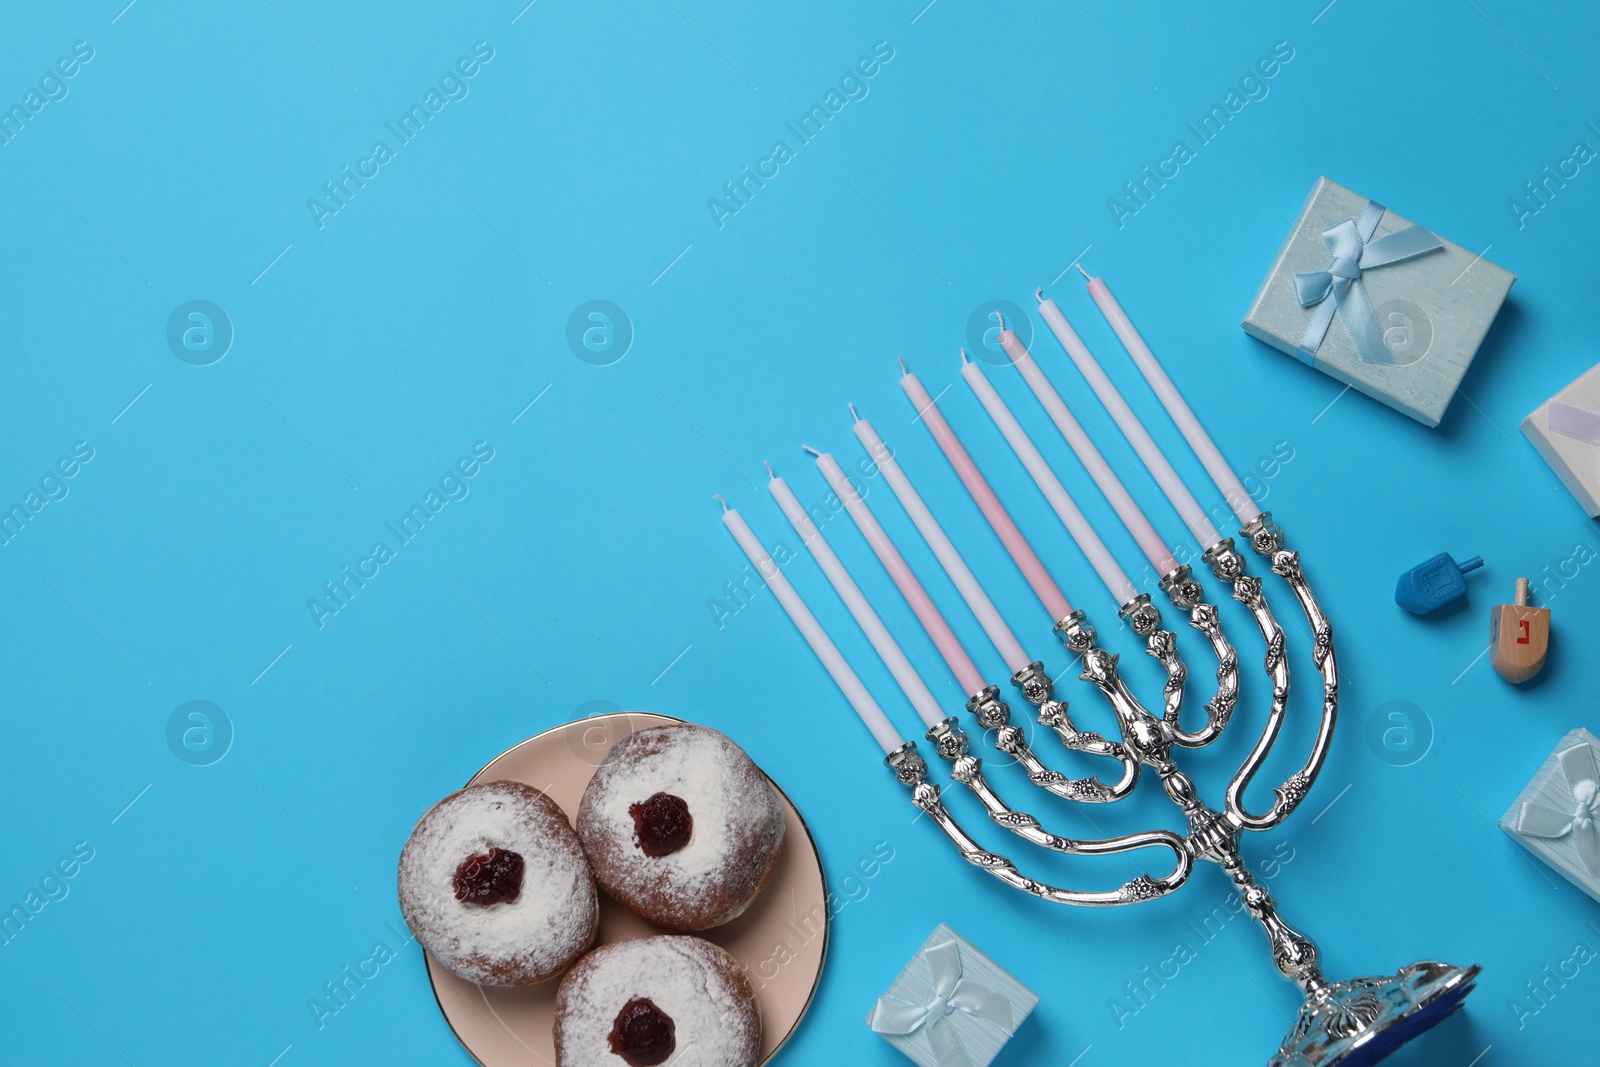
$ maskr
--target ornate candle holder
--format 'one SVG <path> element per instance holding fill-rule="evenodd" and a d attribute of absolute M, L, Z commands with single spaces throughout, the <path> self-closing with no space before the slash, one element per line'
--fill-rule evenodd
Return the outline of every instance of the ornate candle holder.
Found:
<path fill-rule="evenodd" d="M 1421 960 L 1394 974 L 1329 982 L 1320 971 L 1316 944 L 1281 918 L 1270 892 L 1254 880 L 1239 851 L 1241 831 L 1263 831 L 1281 823 L 1307 795 L 1326 757 L 1337 714 L 1338 678 L 1330 625 L 1305 580 L 1297 553 L 1284 548 L 1281 531 L 1266 512 L 1240 532 L 1293 591 L 1313 633 L 1312 659 L 1323 680 L 1322 713 L 1316 738 L 1304 765 L 1274 790 L 1274 803 L 1261 815 L 1246 811 L 1242 795 L 1277 741 L 1290 687 L 1282 630 L 1231 538 L 1220 542 L 1203 557 L 1216 578 L 1231 585 L 1231 596 L 1249 610 L 1266 644 L 1265 668 L 1273 690 L 1261 736 L 1230 782 L 1220 811 L 1201 803 L 1192 780 L 1172 761 L 1173 748 L 1199 748 L 1216 739 L 1229 721 L 1237 691 L 1236 657 L 1188 567 L 1180 567 L 1160 583 L 1170 599 L 1209 638 L 1219 659 L 1217 694 L 1207 706 L 1208 725 L 1190 734 L 1176 721 L 1186 671 L 1149 598 L 1134 598 L 1120 612 L 1168 672 L 1161 717 L 1148 712 L 1129 691 L 1117 670 L 1118 656 L 1099 647 L 1095 631 L 1077 611 L 1055 627 L 1069 651 L 1083 658 L 1083 676 L 1105 695 L 1118 720 L 1120 743 L 1077 729 L 1040 662 L 1028 665 L 1011 680 L 1068 750 L 1115 760 L 1122 766 L 1117 783 L 1108 786 L 1096 776 L 1074 779 L 1047 768 L 1029 746 L 993 685 L 967 702 L 981 727 L 995 732 L 995 746 L 1017 760 L 1035 784 L 1070 800 L 1111 803 L 1132 793 L 1142 767 L 1151 769 L 1187 819 L 1188 835 L 1157 829 L 1100 840 L 1077 840 L 1050 834 L 1031 815 L 1007 807 L 984 777 L 981 760 L 969 753 L 967 736 L 952 717 L 927 732 L 954 779 L 977 795 L 994 822 L 1034 844 L 1068 855 L 1101 855 L 1162 846 L 1175 856 L 1173 871 L 1160 878 L 1142 874 L 1111 891 L 1061 889 L 1029 878 L 1004 857 L 986 850 L 964 831 L 945 808 L 913 741 L 885 759 L 918 807 L 928 813 L 969 862 L 1017 889 L 1056 903 L 1090 906 L 1130 905 L 1166 895 L 1186 883 L 1197 859 L 1215 863 L 1232 879 L 1248 912 L 1265 931 L 1278 971 L 1301 988 L 1306 1000 L 1268 1067 L 1358 1067 L 1376 1062 L 1457 1010 L 1481 969 Z"/>

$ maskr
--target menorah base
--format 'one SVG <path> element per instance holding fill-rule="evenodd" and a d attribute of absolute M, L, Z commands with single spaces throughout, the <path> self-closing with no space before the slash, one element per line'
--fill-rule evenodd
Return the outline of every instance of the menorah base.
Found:
<path fill-rule="evenodd" d="M 1472 990 L 1480 966 L 1461 967 L 1424 960 L 1403 969 L 1393 976 L 1360 977 L 1331 984 L 1310 996 L 1268 1067 L 1370 1067 L 1453 1014 Z"/>

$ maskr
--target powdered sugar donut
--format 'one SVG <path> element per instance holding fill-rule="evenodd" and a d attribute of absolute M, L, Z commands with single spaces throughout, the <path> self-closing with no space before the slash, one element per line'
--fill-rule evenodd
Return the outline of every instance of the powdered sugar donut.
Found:
<path fill-rule="evenodd" d="M 558 1067 L 657 1067 L 751 1067 L 758 1062 L 761 1042 L 761 1014 L 750 982 L 739 962 L 718 946 L 694 936 L 662 935 L 607 944 L 584 956 L 562 980 L 557 997 L 555 1040 Z"/>
<path fill-rule="evenodd" d="M 578 834 L 598 882 L 613 897 L 649 922 L 674 930 L 697 931 L 720 925 L 740 915 L 766 884 L 782 845 L 786 819 L 767 777 L 731 739 L 710 728 L 689 723 L 646 728 L 618 741 L 598 768 L 584 794 L 577 819 Z"/>
<path fill-rule="evenodd" d="M 397 879 L 402 916 L 419 941 L 447 970 L 471 982 L 492 986 L 524 986 L 544 981 L 562 972 L 593 943 L 598 923 L 597 890 L 578 839 L 561 808 L 541 791 L 515 781 L 504 780 L 472 785 L 442 800 L 421 818 L 402 852 Z"/>

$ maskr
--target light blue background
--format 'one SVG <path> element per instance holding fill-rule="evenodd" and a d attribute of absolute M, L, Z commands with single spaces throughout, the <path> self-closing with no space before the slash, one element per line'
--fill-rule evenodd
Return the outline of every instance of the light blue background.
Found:
<path fill-rule="evenodd" d="M 769 542 L 792 541 L 757 472 L 770 458 L 809 504 L 825 494 L 799 443 L 859 459 L 844 402 L 874 418 L 1034 655 L 1063 670 L 1044 617 L 898 392 L 893 357 L 903 353 L 941 403 L 1067 591 L 1098 620 L 1144 690 L 1154 678 L 1100 588 L 955 373 L 969 314 L 997 296 L 1024 305 L 1078 256 L 1108 280 L 1241 472 L 1284 442 L 1294 458 L 1262 484 L 1338 628 L 1342 725 L 1321 783 L 1286 830 L 1249 844 L 1253 858 L 1294 855 L 1270 883 L 1288 917 L 1320 941 L 1330 975 L 1384 972 L 1423 956 L 1486 966 L 1468 1012 L 1395 1062 L 1492 1066 L 1586 1058 L 1596 1039 L 1594 964 L 1519 1019 L 1512 1002 L 1583 943 L 1600 948 L 1600 907 L 1517 850 L 1492 824 L 1567 729 L 1600 726 L 1587 650 L 1600 623 L 1590 558 L 1600 537 L 1516 430 L 1523 415 L 1600 358 L 1592 331 L 1599 176 L 1587 166 L 1521 227 L 1507 202 L 1600 123 L 1593 6 L 1474 0 L 1187 4 L 895 2 L 749 6 L 700 0 L 339 8 L 296 0 L 108 2 L 10 7 L 0 18 L 0 103 L 17 103 L 78 40 L 95 55 L 0 153 L 6 239 L 0 500 L 9 508 L 80 440 L 95 456 L 0 554 L 5 689 L 0 904 L 14 906 L 81 840 L 95 856 L 0 953 L 1 1059 L 15 1064 L 469 1063 L 436 1009 L 414 944 L 319 1029 L 307 1002 L 398 923 L 393 866 L 415 817 L 500 751 L 599 702 L 690 717 L 733 733 L 805 811 L 842 899 L 820 994 L 781 1063 L 902 1062 L 861 1018 L 936 922 L 949 921 L 1042 995 L 1006 1063 L 1148 1063 L 1184 1044 L 1190 1064 L 1264 1062 L 1297 1003 L 1254 930 L 1236 920 L 1120 1028 L 1109 1002 L 1225 898 L 1213 871 L 1171 899 L 1111 913 L 1051 909 L 968 870 L 910 806 L 820 667 L 765 592 L 729 618 L 710 607 L 744 564 L 710 495 L 724 492 Z M 1302 199 L 1324 173 L 1518 273 L 1512 296 L 1442 426 L 1431 431 L 1248 339 L 1237 325 Z M 1106 203 L 1283 40 L 1295 56 L 1216 140 L 1119 230 Z M 321 630 L 306 605 L 481 440 L 494 461 Z M 322 229 L 306 206 L 480 40 L 494 59 Z M 720 230 L 706 204 L 882 40 L 895 58 Z M 1490 606 L 1566 567 L 1546 588 L 1557 642 L 1541 682 L 1513 690 L 1481 658 Z M 1421 621 L 1393 607 L 1396 574 L 1441 549 L 1488 559 L 1461 612 Z M 904 730 L 916 720 L 808 558 L 787 571 Z M 1050 289 L 1166 446 L 1180 442 L 1070 273 Z M 191 298 L 224 307 L 237 334 L 225 359 L 197 369 L 167 349 L 167 316 Z M 869 499 L 993 678 L 1004 670 L 879 481 Z M 567 317 L 592 298 L 624 307 L 637 335 L 621 362 L 597 368 L 567 348 Z M 222 707 L 235 735 L 219 763 L 188 766 L 166 744 L 168 716 L 196 698 Z M 1102 530 L 1111 518 L 1014 374 L 993 378 Z M 1261 719 L 1262 680 L 1250 673 L 1234 735 L 1191 761 L 1213 798 Z M 916 625 L 847 521 L 827 533 L 887 616 L 908 635 Z M 1052 340 L 1039 338 L 1038 358 L 1096 428 L 1110 425 Z M 996 782 L 1068 833 L 1091 833 L 1085 819 L 996 769 Z M 1396 699 L 1419 708 L 1398 755 L 1368 741 Z M 1173 819 L 1158 797 L 1092 816 L 1109 829 Z M 1183 527 L 1120 452 L 1114 462 L 1174 541 Z M 1296 745 L 1315 706 L 1303 640 L 1294 652 Z M 1079 869 L 992 839 L 1021 863 L 1060 879 Z M 895 857 L 870 880 L 845 878 L 881 841 Z M 1260 652 L 1232 604 L 1227 619 L 1252 669 Z M 1094 693 L 1068 678 L 1062 692 L 1096 720 Z M 1137 552 L 1121 531 L 1107 538 L 1131 568 Z M 929 670 L 954 712 L 955 683 Z"/>

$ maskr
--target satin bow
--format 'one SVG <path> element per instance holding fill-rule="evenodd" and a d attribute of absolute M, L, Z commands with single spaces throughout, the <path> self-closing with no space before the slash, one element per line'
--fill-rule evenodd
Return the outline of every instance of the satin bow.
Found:
<path fill-rule="evenodd" d="M 1600 772 L 1597 768 L 1595 754 L 1588 741 L 1580 741 L 1556 755 L 1565 787 L 1564 806 L 1556 808 L 1542 799 L 1523 802 L 1514 825 L 1518 833 L 1531 837 L 1553 840 L 1569 839 L 1590 875 L 1600 879 Z"/>
<path fill-rule="evenodd" d="M 1571 438 L 1590 445 L 1600 445 L 1600 414 L 1553 398 L 1547 405 L 1547 417 L 1550 430 L 1554 433 Z"/>
<path fill-rule="evenodd" d="M 1321 233 L 1333 259 L 1326 270 L 1294 275 L 1296 294 L 1303 307 L 1317 306 L 1296 353 L 1307 365 L 1311 366 L 1337 311 L 1359 357 L 1366 363 L 1392 365 L 1396 364 L 1361 279 L 1362 271 L 1386 266 L 1443 248 L 1442 241 L 1425 228 L 1414 224 L 1374 240 L 1373 235 L 1386 209 L 1369 199 L 1358 221 L 1346 219 Z"/>
<path fill-rule="evenodd" d="M 904 1037 L 920 1030 L 926 1033 L 938 1063 L 943 1067 L 971 1067 L 972 1062 L 963 1045 L 958 1030 L 947 1018 L 956 1010 L 998 1026 L 1008 1034 L 1012 1032 L 1011 1004 L 1004 996 L 963 976 L 959 943 L 948 941 L 931 946 L 924 953 L 933 974 L 933 993 L 925 1003 L 915 1004 L 888 996 L 880 997 L 868 1018 L 872 1031 Z"/>

